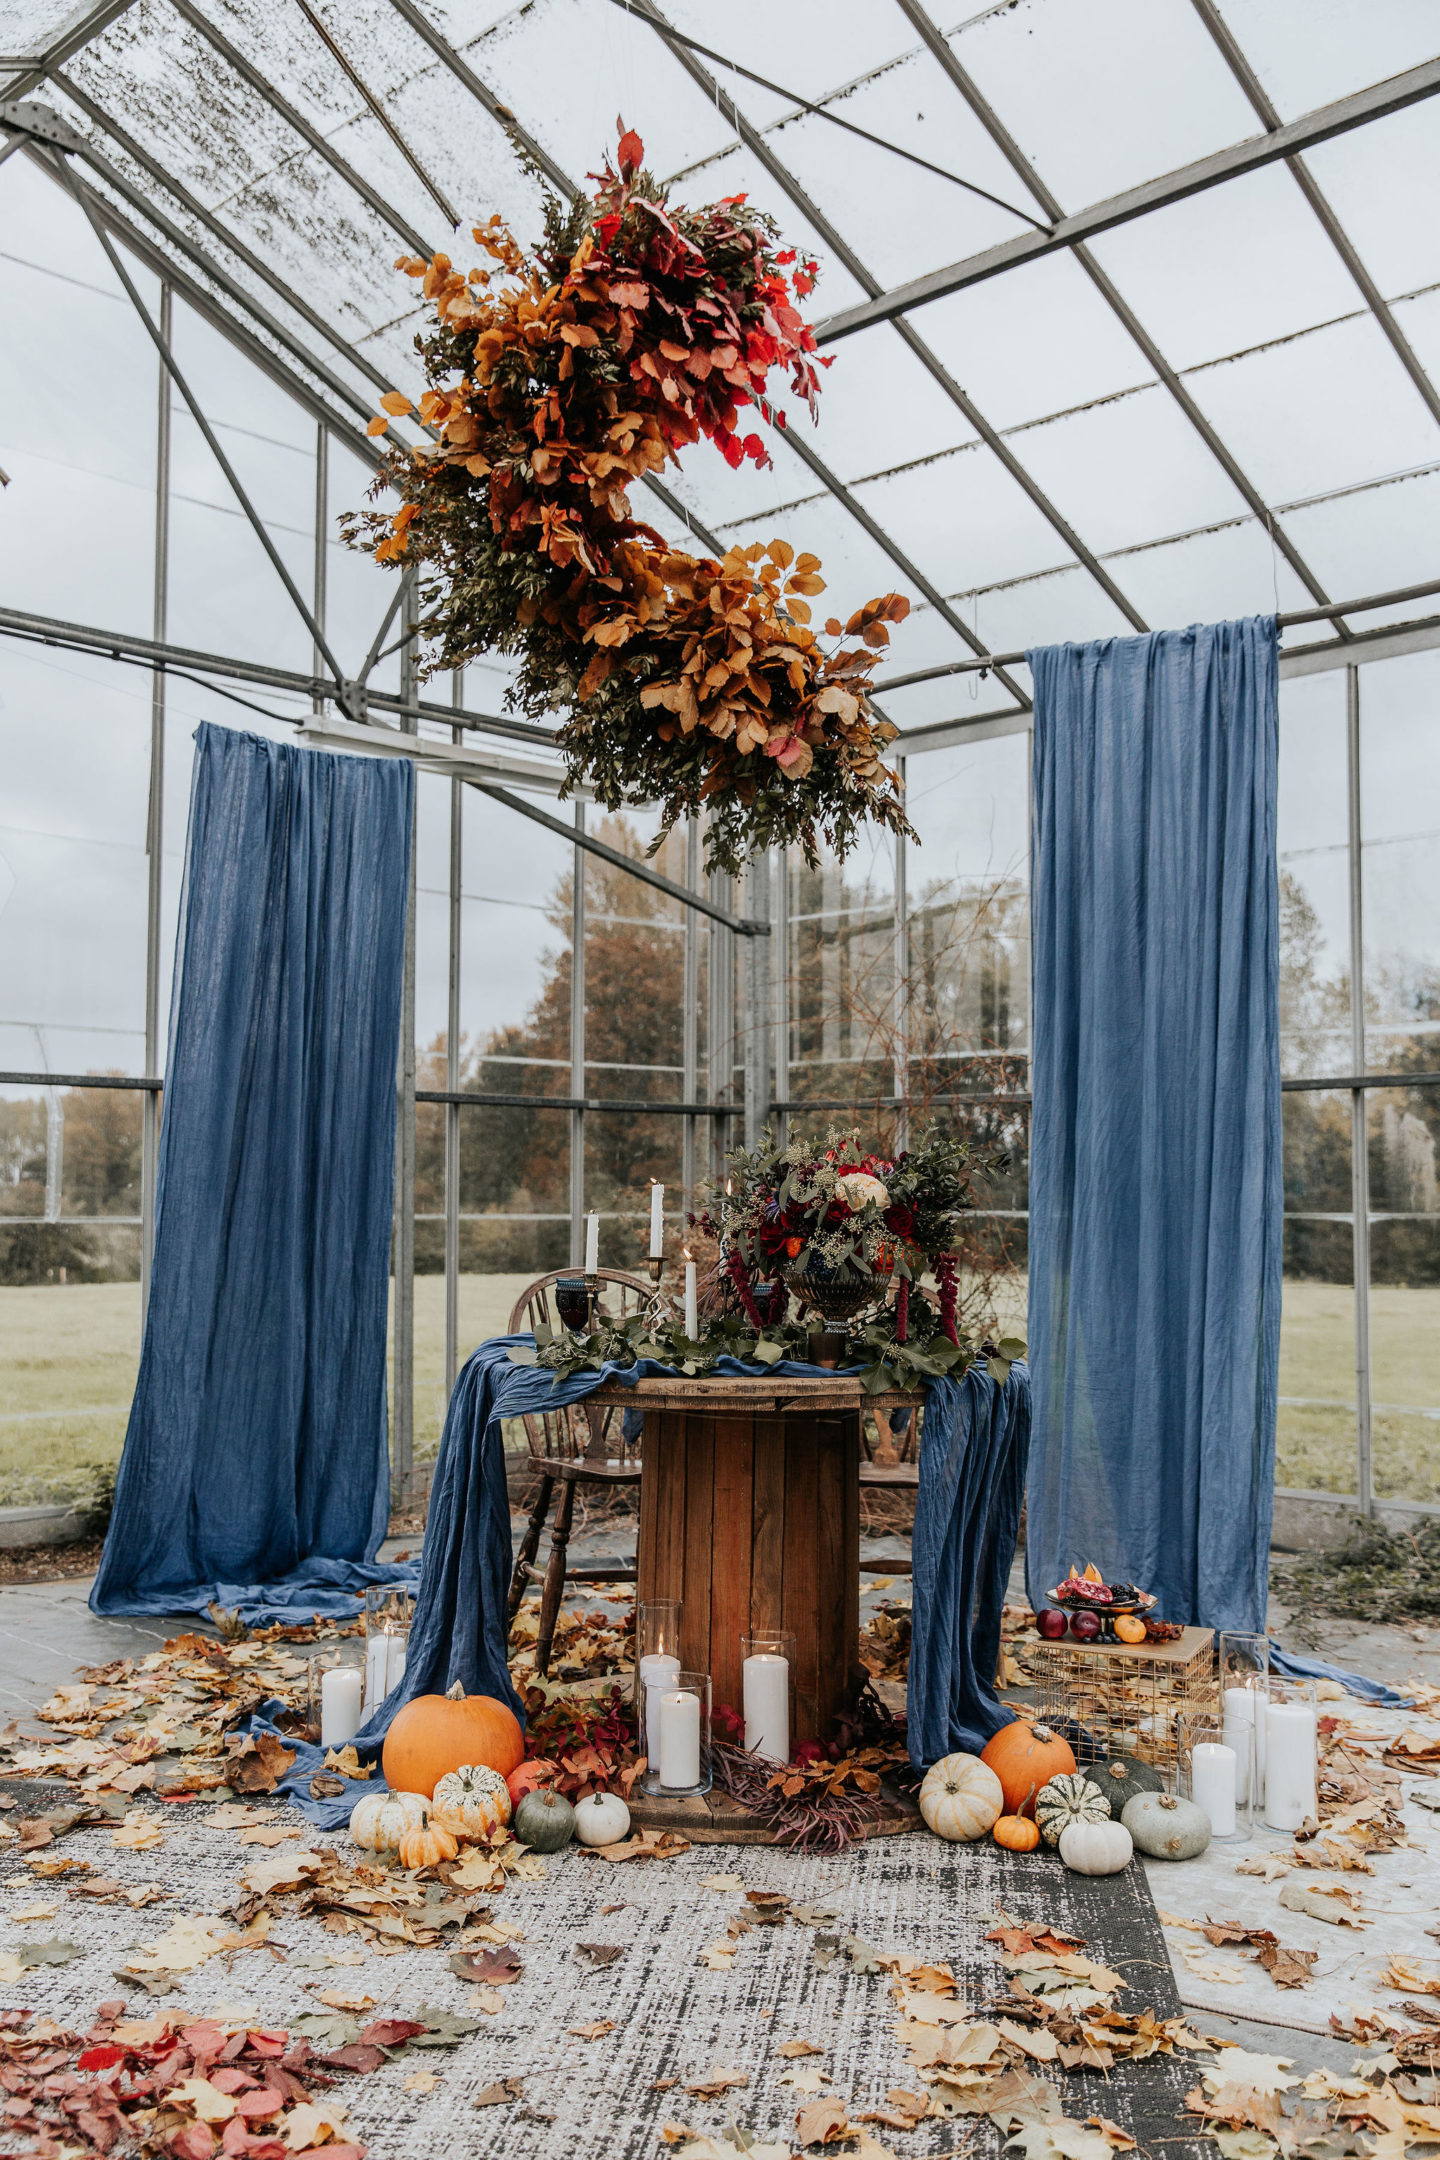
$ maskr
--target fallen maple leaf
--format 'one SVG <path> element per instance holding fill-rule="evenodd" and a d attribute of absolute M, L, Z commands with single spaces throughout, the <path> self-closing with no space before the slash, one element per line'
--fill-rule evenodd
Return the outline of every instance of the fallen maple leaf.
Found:
<path fill-rule="evenodd" d="M 112 1844 L 117 1847 L 139 1850 L 150 1850 L 165 1844 L 165 1836 L 155 1819 L 142 1811 L 129 1812 L 112 1833 Z"/>
<path fill-rule="evenodd" d="M 813 2100 L 796 2114 L 798 2142 L 804 2147 L 827 2144 L 851 2137 L 852 2132 L 843 2103 L 833 2098 Z"/>
<path fill-rule="evenodd" d="M 600 1968 L 607 1967 L 615 1962 L 623 1954 L 625 1946 L 608 1944 L 577 1942 L 574 1946 L 574 1955 L 587 1957 L 593 1965 Z"/>
<path fill-rule="evenodd" d="M 510 2076 L 486 2086 L 475 2097 L 473 2105 L 478 2108 L 510 2103 L 523 2097 L 523 2086 L 524 2080 L 522 2076 Z"/>
<path fill-rule="evenodd" d="M 583 2025 L 569 2027 L 567 2030 L 571 2035 L 588 2041 L 604 2036 L 616 2029 L 614 2020 L 602 2019 Z"/>
<path fill-rule="evenodd" d="M 728 1971 L 732 1968 L 737 1947 L 733 1941 L 723 1939 L 702 1947 L 698 1954 L 701 1963 L 711 1971 Z"/>
<path fill-rule="evenodd" d="M 739 1874 L 727 1873 L 709 1875 L 701 1879 L 700 1887 L 719 1892 L 738 1892 L 744 1889 L 743 1882 Z"/>
<path fill-rule="evenodd" d="M 434 2072 L 420 2071 L 403 2079 L 403 2091 L 425 2094 L 435 2090 L 441 2081 Z"/>
<path fill-rule="evenodd" d="M 277 1845 L 288 1840 L 300 1839 L 304 1833 L 297 1827 L 267 1824 L 244 1829 L 239 1833 L 238 1842 L 244 1846 L 258 1845 L 268 1847 Z"/>
<path fill-rule="evenodd" d="M 825 2050 L 813 2043 L 802 2039 L 792 2039 L 780 2044 L 775 2051 L 780 2057 L 792 2059 L 823 2054 Z"/>
<path fill-rule="evenodd" d="M 711 2098 L 718 2097 L 731 2087 L 741 2087 L 749 2085 L 749 2073 L 716 2067 L 696 2078 L 684 2080 L 685 2091 L 700 2097 Z"/>

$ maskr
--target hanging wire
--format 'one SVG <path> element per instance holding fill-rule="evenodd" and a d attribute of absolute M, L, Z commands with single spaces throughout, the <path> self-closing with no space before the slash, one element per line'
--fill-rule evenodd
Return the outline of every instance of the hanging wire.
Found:
<path fill-rule="evenodd" d="M 684 33 L 634 0 L 611 0 L 614 4 L 648 25 L 664 39 L 680 45 L 797 106 L 804 111 L 965 190 L 1016 217 L 1041 233 L 1050 233 L 1054 228 L 1001 197 L 893 142 L 879 136 L 759 74 Z M 720 109 L 719 84 L 715 88 L 715 105 Z"/>

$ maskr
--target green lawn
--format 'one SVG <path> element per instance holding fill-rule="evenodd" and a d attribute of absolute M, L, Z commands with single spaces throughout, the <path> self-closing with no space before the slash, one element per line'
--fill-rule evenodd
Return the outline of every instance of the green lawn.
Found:
<path fill-rule="evenodd" d="M 136 1283 L 0 1288 L 0 1505 L 62 1496 L 75 1488 L 81 1465 L 118 1457 L 138 1361 L 139 1293 Z M 1354 1490 L 1353 1312 L 1346 1288 L 1306 1281 L 1286 1283 L 1281 1355 L 1278 1482 L 1286 1486 L 1340 1492 Z M 1409 1500 L 1440 1501 L 1440 1319 L 1440 1289 L 1376 1288 L 1371 1303 L 1376 1491 Z M 444 1413 L 444 1279 L 429 1274 L 416 1279 L 416 1446 L 421 1459 L 436 1452 Z M 465 1275 L 460 1284 L 461 1356 L 488 1335 L 503 1331 L 525 1275 Z M 1023 1281 L 1017 1279 L 1001 1321 L 1024 1333 Z"/>

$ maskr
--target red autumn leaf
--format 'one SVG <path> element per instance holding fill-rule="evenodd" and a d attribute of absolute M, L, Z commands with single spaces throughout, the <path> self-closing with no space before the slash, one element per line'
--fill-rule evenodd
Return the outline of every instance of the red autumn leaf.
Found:
<path fill-rule="evenodd" d="M 361 2044 L 382 2047 L 394 2047 L 425 2032 L 428 2028 L 422 2023 L 399 2017 L 375 2019 L 359 2034 Z"/>
<path fill-rule="evenodd" d="M 237 2114 L 247 2119 L 264 2119 L 277 2113 L 285 2105 L 285 2096 L 269 2087 L 263 2087 L 240 2093 L 236 2099 Z"/>
<path fill-rule="evenodd" d="M 178 2160 L 210 2160 L 215 2150 L 216 2139 L 208 2124 L 196 2121 L 173 2133 L 168 2142 L 168 2150 L 178 2156 Z"/>
<path fill-rule="evenodd" d="M 622 129 L 618 145 L 618 164 L 622 176 L 627 178 L 640 167 L 643 161 L 644 151 L 643 142 L 636 131 L 624 129 L 623 120 L 617 123 Z"/>
<path fill-rule="evenodd" d="M 109 2069 L 125 2061 L 126 2049 L 116 2045 L 99 2045 L 86 2050 L 77 2059 L 76 2068 L 82 2071 L 95 2071 Z"/>

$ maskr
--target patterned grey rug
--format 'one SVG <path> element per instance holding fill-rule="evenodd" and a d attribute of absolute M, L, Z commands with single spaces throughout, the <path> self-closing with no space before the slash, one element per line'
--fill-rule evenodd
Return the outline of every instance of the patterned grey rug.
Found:
<path fill-rule="evenodd" d="M 451 1972 L 444 1949 L 413 1949 L 322 1970 L 295 1961 L 321 1953 L 352 1954 L 360 1945 L 280 1908 L 275 1944 L 215 1958 L 187 1977 L 178 1996 L 130 1995 L 131 2014 L 223 2011 L 283 2027 L 324 1988 L 368 1993 L 388 2015 L 430 2006 L 482 2018 L 482 2028 L 455 2050 L 414 2052 L 368 2076 L 345 2077 L 340 2092 L 374 2160 L 524 2153 L 536 2160 L 627 2160 L 662 2152 L 661 2126 L 673 2120 L 714 2136 L 795 2142 L 796 2113 L 807 2093 L 782 2079 L 817 2068 L 854 2117 L 918 2079 L 894 2041 L 896 2007 L 888 1977 L 817 1962 L 817 1924 L 762 1925 L 740 1936 L 730 1970 L 709 1970 L 701 1956 L 743 1904 L 739 1891 L 703 1887 L 717 1874 L 835 1913 L 833 1926 L 886 1952 L 952 1962 L 971 2010 L 1005 1987 L 995 1948 L 981 1939 L 998 1914 L 1084 1936 L 1088 1953 L 1127 1975 L 1117 2008 L 1172 2016 L 1178 2008 L 1171 1969 L 1142 1869 L 1099 1883 L 1068 1875 L 1052 1857 L 1009 1857 L 991 1846 L 956 1847 L 920 1835 L 875 1841 L 843 1855 L 804 1859 L 773 1848 L 694 1847 L 677 1860 L 612 1865 L 572 1849 L 550 1860 L 545 1881 L 511 1883 L 493 1901 L 494 1919 L 524 1930 L 515 1948 L 525 1968 L 489 2016 L 476 2010 L 477 1989 Z M 114 1847 L 108 1827 L 75 1832 L 48 1850 L 128 1884 L 162 1883 L 167 1899 L 139 1910 L 67 1894 L 68 1877 L 41 1879 L 7 1847 L 0 1859 L 0 1952 L 55 1937 L 81 1946 L 81 1958 L 28 1972 L 0 1989 L 0 2003 L 21 2003 L 82 2030 L 98 2002 L 123 1993 L 115 1970 L 184 1914 L 216 1913 L 236 1899 L 239 1870 L 266 1852 L 245 1848 L 198 1809 L 156 1811 L 166 1842 L 149 1852 Z M 1157 2056 L 1108 2073 L 1057 2077 L 1068 2115 L 1104 2114 L 1155 2147 L 1154 2160 L 1195 2160 L 1179 2111 L 1196 2078 L 1194 2057 Z M 901 2157 L 998 2150 L 990 2124 L 931 2118 L 912 2131 L 870 2130 Z M 683 2089 L 714 2069 L 744 2072 L 747 2081 L 709 2099 Z M 507 2077 L 523 2080 L 519 2098 L 476 2109 L 475 2095 Z M 577 1943 L 619 1945 L 621 1954 L 602 1968 L 575 1952 Z M 800 2062 L 778 2052 L 786 2040 L 812 2041 L 824 2054 Z M 615 2028 L 590 2040 L 570 2030 L 607 2021 Z M 405 2089 L 417 2073 L 438 2078 L 432 2090 Z M 54 1916 L 16 1920 L 16 1914 L 53 1904 Z"/>

